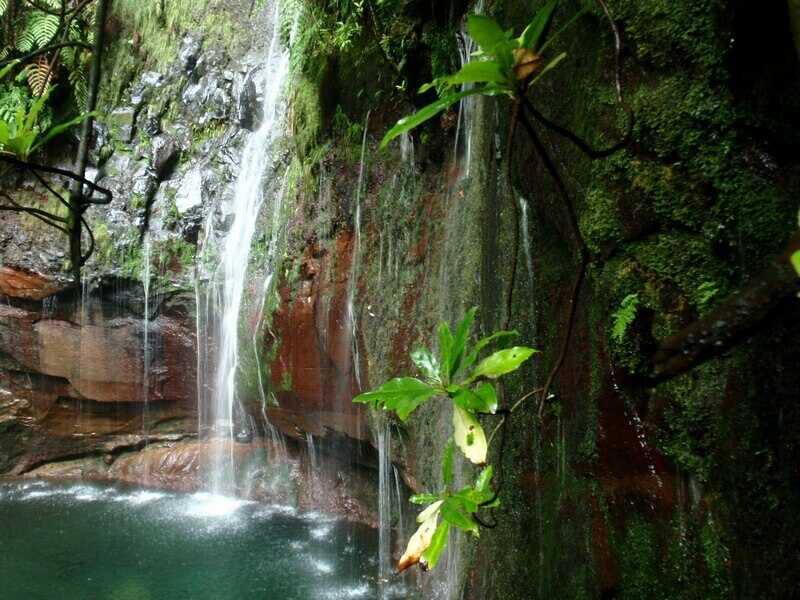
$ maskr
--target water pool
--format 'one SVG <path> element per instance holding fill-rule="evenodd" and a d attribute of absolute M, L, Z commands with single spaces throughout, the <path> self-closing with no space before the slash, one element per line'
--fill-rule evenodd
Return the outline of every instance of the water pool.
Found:
<path fill-rule="evenodd" d="M 290 507 L 269 505 L 206 494 L 186 494 L 85 484 L 69 485 L 27 481 L 0 484 L 0 596 L 6 600 L 70 599 L 91 600 L 206 600 L 241 599 L 310 600 L 391 597 L 406 598 L 402 590 L 380 591 L 377 581 L 377 533 L 371 529 L 317 513 L 299 513 Z"/>

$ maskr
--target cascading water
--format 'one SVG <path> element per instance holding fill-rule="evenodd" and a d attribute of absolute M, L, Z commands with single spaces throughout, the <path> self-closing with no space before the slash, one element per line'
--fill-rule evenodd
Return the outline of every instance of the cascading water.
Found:
<path fill-rule="evenodd" d="M 216 340 L 215 346 L 202 348 L 198 357 L 199 381 L 198 399 L 201 432 L 214 436 L 210 476 L 212 490 L 216 493 L 231 492 L 236 486 L 233 439 L 247 428 L 237 396 L 237 375 L 240 357 L 239 340 L 240 320 L 251 248 L 259 213 L 266 201 L 271 211 L 279 210 L 281 192 L 267 193 L 268 182 L 274 177 L 278 161 L 274 161 L 273 150 L 275 143 L 283 134 L 284 90 L 289 68 L 289 51 L 281 46 L 278 5 L 275 1 L 271 24 L 271 39 L 264 67 L 265 79 L 262 123 L 247 141 L 242 156 L 231 209 L 232 222 L 221 243 L 216 269 L 210 274 L 207 286 L 198 285 L 198 312 L 204 311 L 204 318 L 198 317 L 198 340 Z M 214 372 L 213 381 L 205 381 L 203 375 L 211 367 Z M 208 234 L 204 251 L 213 252 Z M 212 354 L 215 359 L 213 367 L 210 363 Z M 209 257 L 201 255 L 200 262 Z"/>

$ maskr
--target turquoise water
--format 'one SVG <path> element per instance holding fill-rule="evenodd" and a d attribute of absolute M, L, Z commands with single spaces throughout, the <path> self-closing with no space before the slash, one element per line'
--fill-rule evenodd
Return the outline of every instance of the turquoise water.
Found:
<path fill-rule="evenodd" d="M 230 599 L 289 600 L 377 598 L 377 532 L 316 513 L 300 514 L 290 507 L 273 506 L 204 494 L 193 495 L 89 485 L 58 485 L 36 482 L 0 484 L 0 596 L 5 600 L 71 599 L 90 600 L 217 600 Z"/>

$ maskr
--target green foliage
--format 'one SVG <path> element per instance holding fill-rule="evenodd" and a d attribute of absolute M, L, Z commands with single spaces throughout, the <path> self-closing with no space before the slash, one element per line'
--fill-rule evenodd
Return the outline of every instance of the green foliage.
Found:
<path fill-rule="evenodd" d="M 513 38 L 511 31 L 506 31 L 492 18 L 481 15 L 470 15 L 467 24 L 468 32 L 481 49 L 476 54 L 477 60 L 466 64 L 457 73 L 437 78 L 421 87 L 419 92 L 423 93 L 434 88 L 439 92 L 440 98 L 413 114 L 400 120 L 386 133 L 380 145 L 383 149 L 392 139 L 417 127 L 464 98 L 471 95 L 499 96 L 503 95 L 513 98 L 524 92 L 566 57 L 564 52 L 548 62 L 539 53 L 545 45 L 545 35 L 557 3 L 553 0 L 540 9 L 519 37 Z M 452 91 L 468 83 L 470 88 L 458 92 Z"/>
<path fill-rule="evenodd" d="M 639 294 L 629 294 L 622 301 L 618 310 L 613 313 L 612 318 L 613 323 L 612 330 L 612 338 L 619 343 L 623 341 L 628 329 L 635 319 L 639 304 Z"/>
<path fill-rule="evenodd" d="M 429 568 L 434 568 L 446 543 L 449 527 L 453 526 L 477 536 L 479 532 L 477 523 L 471 515 L 481 508 L 497 506 L 497 501 L 491 489 L 492 466 L 485 467 L 475 484 L 452 493 L 449 489 L 453 481 L 453 463 L 456 446 L 472 464 L 482 465 L 486 463 L 488 448 L 487 438 L 478 418 L 478 414 L 495 414 L 498 404 L 493 380 L 516 370 L 535 353 L 534 349 L 522 346 L 497 350 L 485 358 L 473 369 L 480 353 L 491 344 L 505 343 L 518 335 L 516 331 L 499 331 L 480 340 L 470 347 L 469 339 L 478 308 L 471 308 L 453 333 L 445 321 L 438 326 L 439 356 L 423 346 L 411 352 L 411 358 L 425 380 L 408 377 L 396 378 L 371 391 L 358 395 L 352 401 L 371 405 L 374 409 L 393 410 L 403 422 L 420 406 L 436 396 L 450 398 L 453 415 L 453 436 L 446 446 L 442 460 L 442 480 L 446 489 L 438 494 L 425 494 L 414 496 L 411 502 L 430 505 L 418 518 L 421 526 L 411 539 L 400 565 L 402 569 L 420 561 Z M 443 523 L 435 526 L 440 515 Z"/>
<path fill-rule="evenodd" d="M 800 251 L 795 251 L 790 258 L 791 263 L 800 277 Z"/>
<path fill-rule="evenodd" d="M 92 115 L 84 114 L 65 122 L 50 126 L 44 126 L 40 119 L 46 103 L 53 88 L 49 88 L 46 92 L 34 100 L 28 109 L 24 103 L 18 106 L 11 117 L 10 111 L 0 111 L 0 152 L 13 154 L 24 161 L 34 152 L 46 144 L 52 139 Z"/>
<path fill-rule="evenodd" d="M 37 96 L 42 95 L 53 82 L 61 78 L 61 84 L 69 86 L 76 108 L 85 106 L 87 91 L 87 82 L 91 52 L 86 46 L 93 42 L 94 4 L 90 3 L 80 11 L 70 13 L 64 21 L 56 14 L 61 8 L 60 0 L 41 0 L 35 5 L 27 3 L 18 3 L 15 10 L 5 14 L 5 6 L 0 6 L 0 17 L 9 21 L 5 29 L 11 35 L 0 43 L 0 59 L 17 56 L 22 56 L 60 42 L 77 43 L 84 45 L 69 46 L 41 54 L 22 65 L 32 93 Z"/>

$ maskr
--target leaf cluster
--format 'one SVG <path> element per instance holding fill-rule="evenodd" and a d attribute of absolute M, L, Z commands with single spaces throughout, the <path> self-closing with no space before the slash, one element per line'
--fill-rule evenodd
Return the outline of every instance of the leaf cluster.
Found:
<path fill-rule="evenodd" d="M 477 312 L 476 306 L 469 310 L 453 333 L 445 321 L 438 326 L 439 356 L 434 355 L 428 348 L 421 347 L 411 352 L 411 358 L 424 378 L 404 377 L 395 378 L 375 389 L 356 396 L 352 402 L 370 404 L 373 408 L 394 411 L 401 421 L 406 421 L 415 410 L 436 396 L 448 397 L 453 402 L 453 419 L 455 443 L 473 464 L 484 464 L 487 450 L 486 437 L 477 419 L 478 414 L 495 414 L 498 404 L 493 380 L 518 369 L 522 363 L 533 355 L 537 350 L 522 346 L 499 349 L 477 363 L 480 353 L 491 344 L 509 341 L 519 334 L 515 331 L 499 331 L 483 338 L 470 347 L 467 341 Z"/>
<path fill-rule="evenodd" d="M 79 10 L 71 5 L 62 20 L 62 3 L 58 0 L 39 0 L 35 3 L 16 3 L 12 10 L 7 0 L 0 0 L 0 19 L 6 22 L 5 30 L 9 35 L 0 42 L 0 61 L 24 57 L 32 53 L 38 54 L 20 66 L 24 71 L 32 93 L 36 96 L 42 95 L 52 83 L 64 75 L 76 106 L 84 106 L 87 95 L 87 82 L 91 52 L 89 48 L 93 42 L 93 24 L 95 16 L 94 6 L 91 2 Z M 36 53 L 51 46 L 62 46 L 42 53 Z"/>
<path fill-rule="evenodd" d="M 468 62 L 456 73 L 438 78 L 420 87 L 419 94 L 435 89 L 439 92 L 440 98 L 411 115 L 401 119 L 384 136 L 380 147 L 385 147 L 391 140 L 422 124 L 465 97 L 475 95 L 515 97 L 523 93 L 567 56 L 564 52 L 549 60 L 544 59 L 543 53 L 547 45 L 546 36 L 558 0 L 552 0 L 536 12 L 532 20 L 519 36 L 513 37 L 513 30 L 505 30 L 493 19 L 487 16 L 474 14 L 468 17 L 467 26 L 468 33 L 480 48 L 474 55 L 475 60 Z"/>
<path fill-rule="evenodd" d="M 453 480 L 453 462 L 456 447 L 473 464 L 482 465 L 486 463 L 488 448 L 487 438 L 478 418 L 480 414 L 495 414 L 499 406 L 494 381 L 518 368 L 537 351 L 525 346 L 502 347 L 479 360 L 480 354 L 493 345 L 504 346 L 519 335 L 517 331 L 498 331 L 470 345 L 469 339 L 478 308 L 474 307 L 469 310 L 453 332 L 445 321 L 438 328 L 439 354 L 421 346 L 410 354 L 422 377 L 397 377 L 373 390 L 356 396 L 353 402 L 368 404 L 376 409 L 394 411 L 402 421 L 406 421 L 416 409 L 435 397 L 445 397 L 451 401 L 453 414 L 453 435 L 446 448 L 442 462 L 442 476 L 446 489 L 438 494 L 425 494 L 413 497 L 412 502 L 431 505 L 418 518 L 422 525 L 412 538 L 400 564 L 401 570 L 420 561 L 430 569 L 435 565 L 447 540 L 447 533 L 451 525 L 478 536 L 478 524 L 472 516 L 480 507 L 497 506 L 491 487 L 492 466 L 484 468 L 475 484 L 454 492 L 449 490 Z M 439 514 L 443 521 L 437 525 Z"/>
<path fill-rule="evenodd" d="M 0 151 L 12 154 L 24 161 L 34 152 L 45 145 L 52 139 L 90 116 L 90 114 L 83 114 L 70 120 L 51 126 L 48 121 L 39 120 L 47 101 L 54 88 L 49 86 L 29 107 L 24 103 L 20 103 L 15 110 L 4 111 L 0 113 Z M 13 62 L 0 70 L 0 82 L 13 69 L 16 64 Z"/>

